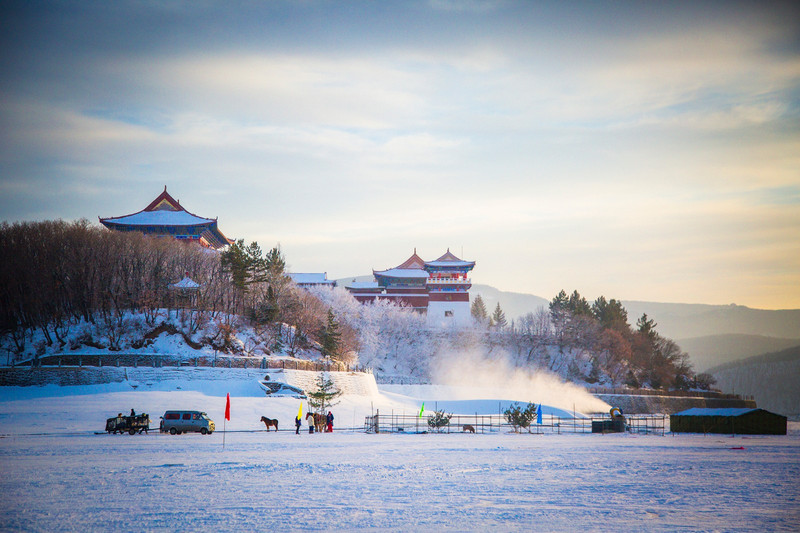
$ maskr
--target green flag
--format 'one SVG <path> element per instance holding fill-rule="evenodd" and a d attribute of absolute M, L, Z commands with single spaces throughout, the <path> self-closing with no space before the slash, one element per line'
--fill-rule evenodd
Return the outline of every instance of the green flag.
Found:
<path fill-rule="evenodd" d="M 422 418 L 424 410 L 424 403 L 423 401 L 419 414 L 419 418 Z"/>

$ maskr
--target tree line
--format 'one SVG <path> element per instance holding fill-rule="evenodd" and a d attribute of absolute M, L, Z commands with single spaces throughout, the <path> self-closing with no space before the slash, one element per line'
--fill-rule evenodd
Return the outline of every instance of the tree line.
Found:
<path fill-rule="evenodd" d="M 673 341 L 659 334 L 656 329 L 657 323 L 645 314 L 638 318 L 634 327 L 629 324 L 627 311 L 619 300 L 600 297 L 590 304 L 576 289 L 569 296 L 563 289 L 549 303 L 548 308 L 529 313 L 508 324 L 499 303 L 490 316 L 480 295 L 473 300 L 471 312 L 477 323 L 484 325 L 489 333 L 488 343 L 502 345 L 513 353 L 518 364 L 542 367 L 575 380 L 591 383 L 604 382 L 614 386 L 644 387 L 685 390 L 692 388 L 709 389 L 715 382 L 709 374 L 695 374 L 687 354 Z"/>
<path fill-rule="evenodd" d="M 0 265 L 0 334 L 9 348 L 21 354 L 36 333 L 45 346 L 65 346 L 68 342 L 119 350 L 124 339 L 138 332 L 140 341 L 152 332 L 165 327 L 165 319 L 174 318 L 169 324 L 195 345 L 209 345 L 224 352 L 253 354 L 285 350 L 291 355 L 312 347 L 335 359 L 344 359 L 358 349 L 357 338 L 350 328 L 340 325 L 328 306 L 306 291 L 298 288 L 285 273 L 286 262 L 278 246 L 264 253 L 256 242 L 246 246 L 241 239 L 221 253 L 175 239 L 149 237 L 137 232 L 117 232 L 91 225 L 86 219 L 75 222 L 53 221 L 0 224 L 0 248 L 4 258 Z M 196 291 L 173 287 L 186 275 L 200 286 Z M 244 342 L 236 339 L 236 333 L 246 325 L 252 333 Z"/>

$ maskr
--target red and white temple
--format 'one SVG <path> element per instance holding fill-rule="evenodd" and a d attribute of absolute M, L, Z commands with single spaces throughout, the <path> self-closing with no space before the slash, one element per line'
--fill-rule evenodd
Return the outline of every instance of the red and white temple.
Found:
<path fill-rule="evenodd" d="M 179 202 L 169 194 L 165 185 L 164 191 L 144 209 L 138 212 L 123 216 L 104 218 L 98 217 L 101 224 L 110 229 L 118 231 L 137 231 L 149 235 L 171 237 L 180 240 L 196 242 L 206 247 L 218 250 L 234 242 L 223 235 L 217 225 L 217 219 L 203 218 L 189 212 L 182 207 Z"/>
<path fill-rule="evenodd" d="M 425 269 L 429 275 L 426 284 L 429 295 L 429 299 L 427 315 L 429 324 L 435 326 L 451 324 L 462 325 L 469 324 L 471 316 L 469 298 L 469 290 L 471 286 L 471 280 L 468 275 L 475 265 L 475 261 L 464 261 L 458 258 L 448 249 L 446 253 L 436 260 L 425 263 Z"/>
<path fill-rule="evenodd" d="M 449 251 L 434 261 L 425 261 L 418 256 L 415 249 L 411 257 L 397 267 L 380 271 L 373 270 L 374 282 L 352 282 L 345 287 L 360 303 L 369 303 L 379 299 L 406 305 L 421 313 L 427 313 L 428 322 L 430 326 L 465 325 L 470 324 L 469 291 L 471 284 L 468 274 L 475 266 L 475 261 L 463 261 Z"/>

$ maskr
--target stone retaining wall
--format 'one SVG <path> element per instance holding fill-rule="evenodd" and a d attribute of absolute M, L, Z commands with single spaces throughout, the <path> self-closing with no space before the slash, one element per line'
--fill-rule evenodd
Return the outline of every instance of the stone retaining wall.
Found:
<path fill-rule="evenodd" d="M 752 400 L 711 398 L 639 395 L 625 395 L 595 394 L 593 395 L 614 407 L 619 407 L 625 414 L 673 414 L 693 407 L 710 408 L 756 408 L 756 402 Z"/>
<path fill-rule="evenodd" d="M 0 386 L 40 386 L 44 385 L 75 386 L 125 382 L 126 381 L 142 383 L 175 380 L 194 380 L 213 381 L 234 380 L 238 381 L 247 380 L 258 381 L 269 375 L 270 381 L 282 382 L 307 391 L 316 390 L 316 381 L 321 372 L 315 371 L 275 369 L 240 368 L 150 367 L 19 367 L 9 368 L 0 368 Z M 330 372 L 326 374 L 343 394 L 369 396 L 379 393 L 374 377 L 371 373 L 357 372 Z"/>

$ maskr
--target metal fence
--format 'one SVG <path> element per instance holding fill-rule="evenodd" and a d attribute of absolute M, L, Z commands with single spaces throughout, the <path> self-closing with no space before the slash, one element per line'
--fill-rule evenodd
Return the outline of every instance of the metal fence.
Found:
<path fill-rule="evenodd" d="M 373 415 L 365 417 L 364 429 L 366 433 L 456 433 L 470 432 L 481 433 L 494 433 L 512 432 L 516 429 L 506 420 L 505 415 L 452 415 L 448 424 L 438 428 L 428 426 L 429 415 L 422 416 L 390 413 L 385 415 L 378 411 Z M 543 414 L 541 424 L 534 422 L 527 428 L 516 428 L 522 432 L 537 434 L 592 433 L 592 422 L 612 420 L 609 415 L 582 418 L 578 417 L 562 417 Z M 627 431 L 631 433 L 665 435 L 668 422 L 668 415 L 642 415 L 626 416 Z"/>
<path fill-rule="evenodd" d="M 272 359 L 261 357 L 202 356 L 186 358 L 176 354 L 140 354 L 132 353 L 76 354 L 51 354 L 10 366 L 35 368 L 44 367 L 166 367 L 205 367 L 249 369 L 285 369 L 338 372 L 358 372 L 371 373 L 371 369 L 355 365 L 350 365 L 336 361 L 318 362 L 298 360 Z"/>

